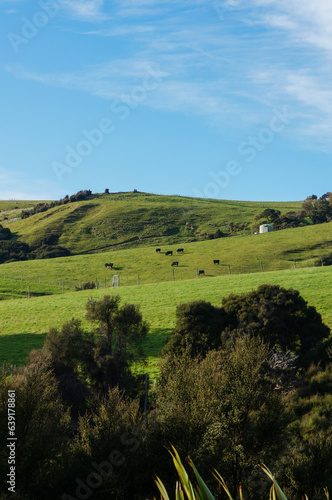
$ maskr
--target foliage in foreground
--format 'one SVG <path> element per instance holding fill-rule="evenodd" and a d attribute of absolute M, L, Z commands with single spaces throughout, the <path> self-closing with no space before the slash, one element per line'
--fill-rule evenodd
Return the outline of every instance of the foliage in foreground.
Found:
<path fill-rule="evenodd" d="M 173 453 L 170 451 L 174 464 L 179 476 L 179 480 L 176 484 L 175 495 L 176 500 L 183 500 L 186 498 L 189 500 L 215 500 L 215 498 L 200 475 L 191 459 L 189 459 L 189 465 L 193 470 L 197 484 L 194 486 L 190 479 L 175 447 L 173 446 Z M 261 468 L 273 483 L 270 490 L 270 500 L 288 500 L 272 473 L 264 464 Z M 224 480 L 218 471 L 214 471 L 214 476 L 227 495 L 229 500 L 234 500 Z M 157 477 L 155 481 L 161 495 L 161 500 L 169 500 L 169 496 L 163 482 Z M 239 491 L 240 500 L 243 500 L 243 495 L 241 485 Z M 329 500 L 329 494 L 327 489 L 325 487 L 324 492 L 327 500 Z M 308 500 L 307 495 L 305 500 Z"/>

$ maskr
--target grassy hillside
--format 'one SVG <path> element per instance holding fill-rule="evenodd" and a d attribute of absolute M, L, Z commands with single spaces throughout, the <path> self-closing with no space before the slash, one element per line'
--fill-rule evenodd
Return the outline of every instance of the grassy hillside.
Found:
<path fill-rule="evenodd" d="M 31 200 L 26 201 L 6 200 L 0 200 L 0 223 L 5 222 L 5 226 L 9 221 L 17 220 L 15 219 L 19 218 L 22 210 L 30 209 L 42 201 L 29 201 Z"/>
<path fill-rule="evenodd" d="M 261 264 L 264 271 L 293 269 L 295 259 L 297 268 L 312 267 L 317 258 L 332 251 L 332 223 L 324 224 L 280 231 L 261 235 L 241 236 L 174 245 L 160 245 L 163 253 L 157 254 L 154 247 L 142 247 L 123 250 L 119 249 L 100 253 L 52 259 L 7 263 L 0 265 L 0 298 L 27 296 L 27 286 L 31 286 L 31 295 L 59 293 L 75 290 L 75 286 L 83 282 L 99 280 L 99 287 L 110 286 L 113 274 L 120 275 L 120 286 L 137 285 L 139 275 L 141 284 L 173 280 L 173 268 L 175 281 L 192 279 L 196 277 L 197 268 L 205 271 L 205 277 L 201 275 L 200 280 L 212 277 L 228 275 L 230 269 L 232 274 L 253 273 L 261 271 Z M 104 268 L 106 261 L 114 263 L 113 271 Z M 184 254 L 175 254 L 179 245 L 184 249 Z M 173 250 L 174 256 L 165 256 L 165 250 Z M 172 268 L 171 263 L 178 260 L 180 266 Z M 220 259 L 220 265 L 213 265 L 213 259 Z"/>
<path fill-rule="evenodd" d="M 181 303 L 197 299 L 207 300 L 219 306 L 222 298 L 232 293 L 240 293 L 249 291 L 264 283 L 278 284 L 287 288 L 292 287 L 299 290 L 305 299 L 321 313 L 324 321 L 331 329 L 332 325 L 332 314 L 331 305 L 332 293 L 330 285 L 332 277 L 332 267 L 325 267 L 232 276 L 224 276 L 217 278 L 196 279 L 188 281 L 160 283 L 136 286 L 121 287 L 117 289 L 107 289 L 108 294 L 120 294 L 122 301 L 140 304 L 142 313 L 151 325 L 151 330 L 145 345 L 146 352 L 149 356 L 149 369 L 152 375 L 156 373 L 156 362 L 161 348 L 174 325 L 176 306 Z M 84 327 L 89 326 L 84 317 L 86 300 L 90 297 L 101 298 L 105 293 L 104 289 L 35 298 L 4 301 L 0 302 L 0 340 L 1 364 L 5 361 L 16 364 L 24 363 L 26 356 L 31 349 L 41 347 L 49 327 L 60 325 L 74 316 L 82 319 Z"/>
<path fill-rule="evenodd" d="M 59 245 L 66 247 L 74 254 L 83 254 L 88 252 L 148 245 L 168 244 L 206 239 L 207 234 L 214 234 L 217 229 L 227 231 L 228 223 L 253 223 L 253 219 L 256 214 L 269 207 L 281 210 L 282 213 L 300 208 L 301 202 L 275 203 L 212 200 L 171 196 L 156 195 L 145 193 L 117 193 L 106 195 L 94 195 L 88 200 L 61 205 L 23 220 L 9 221 L 4 225 L 10 228 L 17 238 L 30 243 L 37 238 L 56 234 L 60 236 Z"/>

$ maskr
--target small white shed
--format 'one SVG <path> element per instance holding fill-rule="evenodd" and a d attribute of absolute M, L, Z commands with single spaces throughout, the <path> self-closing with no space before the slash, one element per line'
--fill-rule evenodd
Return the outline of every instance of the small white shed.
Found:
<path fill-rule="evenodd" d="M 260 234 L 271 232 L 273 231 L 273 225 L 269 224 L 261 224 L 259 230 Z"/>

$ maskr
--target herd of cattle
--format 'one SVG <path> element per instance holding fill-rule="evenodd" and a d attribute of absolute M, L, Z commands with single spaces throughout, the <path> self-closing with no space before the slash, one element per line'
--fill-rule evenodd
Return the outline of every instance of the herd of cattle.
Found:
<path fill-rule="evenodd" d="M 112 270 L 114 265 L 113 263 L 105 263 L 105 267 Z M 179 248 L 176 250 L 176 254 L 182 254 L 184 253 L 184 249 L 183 248 Z M 178 267 L 179 263 L 179 261 L 173 261 L 171 265 L 173 267 Z M 166 251 L 165 254 L 167 256 L 173 256 L 173 251 Z M 198 270 L 198 275 L 203 275 L 205 274 L 204 270 Z M 216 259 L 214 261 L 213 259 L 213 264 L 217 264 L 218 265 L 220 264 L 220 260 Z M 161 253 L 161 248 L 156 248 L 156 253 Z"/>
<path fill-rule="evenodd" d="M 184 249 L 183 248 L 179 248 L 178 250 L 177 248 L 176 254 L 184 253 Z M 173 268 L 174 266 L 178 267 L 179 263 L 178 261 L 173 261 L 171 265 Z M 173 256 L 173 251 L 166 251 L 165 254 L 167 256 Z M 218 265 L 220 264 L 220 260 L 219 259 L 215 259 L 214 261 L 213 259 L 213 264 L 217 264 Z M 204 275 L 206 271 L 202 270 L 198 270 L 198 275 Z M 157 248 L 156 251 L 156 253 L 161 253 L 161 248 Z"/>

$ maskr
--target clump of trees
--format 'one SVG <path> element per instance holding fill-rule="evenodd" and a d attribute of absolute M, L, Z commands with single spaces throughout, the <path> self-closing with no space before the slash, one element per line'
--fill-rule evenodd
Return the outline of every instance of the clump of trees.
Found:
<path fill-rule="evenodd" d="M 331 221 L 332 219 L 332 193 L 328 192 L 319 198 L 315 195 L 312 195 L 306 198 L 302 204 L 301 210 L 297 211 L 291 211 L 283 214 L 278 210 L 269 208 L 264 210 L 263 212 L 255 216 L 255 220 L 260 222 L 259 224 L 270 223 L 268 224 L 273 224 L 275 230 L 300 227 L 310 224 L 319 224 Z M 254 231 L 258 231 L 258 224 L 253 226 Z"/>
<path fill-rule="evenodd" d="M 17 463 L 17 498 L 44 500 L 46 489 L 49 500 L 80 498 L 139 500 L 156 497 L 158 493 L 152 478 L 157 475 L 169 491 L 173 489 L 176 477 L 166 448 L 173 444 L 182 456 L 190 456 L 216 498 L 221 497 L 210 471 L 216 467 L 224 478 L 235 499 L 240 483 L 249 498 L 268 499 L 269 483 L 259 476 L 259 466 L 263 461 L 279 476 L 289 500 L 297 500 L 307 493 L 310 498 L 323 498 L 323 486 L 332 489 L 332 420 L 331 405 L 332 375 L 329 331 L 314 308 L 310 307 L 296 291 L 270 285 L 264 285 L 257 290 L 237 296 L 231 294 L 218 308 L 203 300 L 180 305 L 176 312 L 176 327 L 160 359 L 160 374 L 157 384 L 151 388 L 148 407 L 143 404 L 144 378 L 132 374 L 132 363 L 143 359 L 143 345 L 148 329 L 138 307 L 132 304 L 121 304 L 119 297 L 106 296 L 99 300 L 89 298 L 85 312 L 90 328 L 83 328 L 80 320 L 74 319 L 48 332 L 43 349 L 31 352 L 26 367 L 9 378 L 4 372 L 0 378 L 0 436 L 5 443 L 8 431 L 6 423 L 8 389 L 16 389 L 18 433 L 20 456 Z M 0 451 L 0 485 L 5 492 L 7 468 L 6 451 L 4 446 Z"/>
<path fill-rule="evenodd" d="M 4 241 L 0 241 L 0 263 L 8 262 L 12 261 L 21 260 L 27 260 L 30 249 L 29 245 L 26 243 L 13 240 L 8 241 Z"/>
<path fill-rule="evenodd" d="M 63 199 L 53 201 L 49 203 L 40 203 L 36 205 L 30 210 L 23 210 L 21 213 L 21 219 L 25 219 L 29 217 L 34 214 L 44 212 L 56 206 L 57 206 L 73 202 L 85 200 L 90 198 L 92 194 L 92 190 L 82 190 L 70 196 L 66 195 Z"/>
<path fill-rule="evenodd" d="M 258 289 L 248 293 L 239 295 L 232 295 L 223 299 L 221 307 L 214 306 L 204 301 L 195 301 L 178 306 L 176 313 L 177 320 L 174 332 L 164 349 L 164 354 L 172 354 L 187 351 L 193 358 L 199 354 L 204 356 L 210 349 L 226 348 L 234 343 L 243 333 L 261 337 L 271 348 L 275 347 L 285 354 L 289 351 L 297 355 L 297 367 L 308 368 L 311 362 L 327 363 L 329 358 L 328 352 L 332 342 L 329 338 L 330 330 L 322 321 L 320 314 L 302 298 L 297 290 L 283 288 L 277 285 L 261 285 Z"/>
<path fill-rule="evenodd" d="M 7 240 L 11 239 L 12 235 L 12 234 L 9 228 L 4 228 L 0 223 L 0 241 L 3 240 Z"/>
<path fill-rule="evenodd" d="M 22 260 L 45 259 L 72 255 L 69 250 L 57 244 L 59 239 L 58 235 L 53 234 L 45 237 L 38 238 L 29 245 L 27 243 L 15 240 L 5 241 L 0 241 L 0 263 Z"/>

